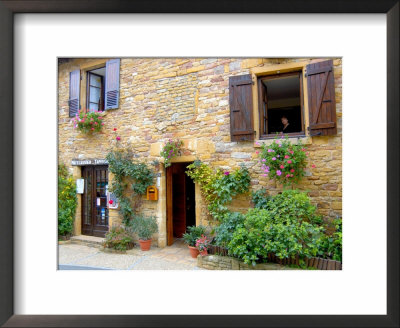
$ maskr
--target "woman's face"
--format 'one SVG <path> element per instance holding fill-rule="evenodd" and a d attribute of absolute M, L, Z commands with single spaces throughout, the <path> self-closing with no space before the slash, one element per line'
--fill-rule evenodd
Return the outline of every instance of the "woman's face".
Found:
<path fill-rule="evenodd" d="M 286 117 L 282 117 L 281 120 L 282 124 L 284 125 L 288 124 L 288 119 Z"/>

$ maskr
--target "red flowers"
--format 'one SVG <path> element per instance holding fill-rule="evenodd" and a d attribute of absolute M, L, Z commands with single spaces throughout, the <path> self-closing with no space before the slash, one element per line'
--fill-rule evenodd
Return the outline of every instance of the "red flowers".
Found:
<path fill-rule="evenodd" d="M 111 205 L 113 204 L 113 200 L 110 199 L 109 202 L 110 206 Z"/>
<path fill-rule="evenodd" d="M 316 168 L 316 165 L 314 164 L 312 164 L 312 168 Z"/>
<path fill-rule="evenodd" d="M 121 140 L 121 139 L 118 135 L 116 138 L 117 141 Z"/>
<path fill-rule="evenodd" d="M 290 172 L 293 173 L 296 171 L 293 169 L 291 169 Z"/>
<path fill-rule="evenodd" d="M 114 128 L 113 131 L 117 131 L 117 128 Z"/>

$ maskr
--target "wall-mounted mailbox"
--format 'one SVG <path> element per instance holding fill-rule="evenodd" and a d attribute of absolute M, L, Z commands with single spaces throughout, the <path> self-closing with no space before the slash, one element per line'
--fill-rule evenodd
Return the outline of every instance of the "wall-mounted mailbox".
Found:
<path fill-rule="evenodd" d="M 158 189 L 154 186 L 149 186 L 147 189 L 147 200 L 158 200 Z"/>

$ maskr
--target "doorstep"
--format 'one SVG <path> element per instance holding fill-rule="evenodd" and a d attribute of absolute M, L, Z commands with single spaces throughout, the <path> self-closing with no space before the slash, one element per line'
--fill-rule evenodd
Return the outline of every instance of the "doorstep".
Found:
<path fill-rule="evenodd" d="M 79 236 L 74 236 L 70 238 L 71 243 L 80 244 L 82 244 L 91 247 L 95 247 L 99 248 L 102 247 L 103 243 L 105 240 L 105 238 L 92 236 L 82 235 L 77 235 Z"/>

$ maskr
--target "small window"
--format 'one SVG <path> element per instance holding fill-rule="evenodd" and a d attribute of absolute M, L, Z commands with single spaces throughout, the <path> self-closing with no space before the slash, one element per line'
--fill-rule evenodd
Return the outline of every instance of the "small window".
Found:
<path fill-rule="evenodd" d="M 301 72 L 290 73 L 268 76 L 259 78 L 258 83 L 259 93 L 260 137 L 263 138 L 274 136 L 278 133 L 282 133 L 292 135 L 304 135 L 303 102 L 303 95 L 301 77 Z"/>
<path fill-rule="evenodd" d="M 104 111 L 104 101 L 105 95 L 104 82 L 106 69 L 103 67 L 87 72 L 87 107 L 88 111 Z"/>

